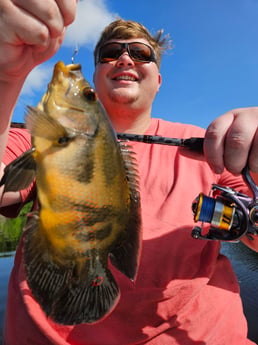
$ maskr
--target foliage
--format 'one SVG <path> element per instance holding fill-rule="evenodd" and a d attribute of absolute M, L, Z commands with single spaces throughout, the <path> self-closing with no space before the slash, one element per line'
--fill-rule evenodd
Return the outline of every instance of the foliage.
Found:
<path fill-rule="evenodd" d="M 30 204 L 25 205 L 21 211 L 18 217 L 10 219 L 2 216 L 0 218 L 0 253 L 4 253 L 8 252 L 13 251 L 15 250 L 19 240 L 22 233 L 23 228 L 26 222 L 26 216 L 29 211 L 30 211 L 32 203 L 28 203 Z"/>

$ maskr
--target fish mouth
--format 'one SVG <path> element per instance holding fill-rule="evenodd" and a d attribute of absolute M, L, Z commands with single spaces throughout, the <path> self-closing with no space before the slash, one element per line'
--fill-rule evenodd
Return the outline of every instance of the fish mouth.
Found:
<path fill-rule="evenodd" d="M 54 69 L 54 73 L 59 73 L 61 72 L 67 75 L 71 72 L 74 71 L 81 71 L 81 65 L 79 64 L 72 64 L 66 65 L 61 61 L 60 61 L 55 65 Z"/>
<path fill-rule="evenodd" d="M 63 85 L 66 79 L 66 83 L 68 86 L 71 82 L 71 79 L 75 80 L 79 81 L 77 80 L 83 79 L 82 71 L 82 67 L 81 64 L 72 64 L 66 65 L 61 61 L 60 61 L 55 65 L 51 83 L 55 85 L 58 84 Z"/>

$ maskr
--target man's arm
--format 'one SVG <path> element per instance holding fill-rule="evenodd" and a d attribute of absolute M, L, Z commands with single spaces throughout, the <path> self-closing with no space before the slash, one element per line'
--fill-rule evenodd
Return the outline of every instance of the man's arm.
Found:
<path fill-rule="evenodd" d="M 0 108 L 0 162 L 2 162 L 5 150 L 10 122 L 17 99 L 26 78 L 29 73 L 34 67 L 50 58 L 59 48 L 63 40 L 66 26 L 72 22 L 75 16 L 76 8 L 76 0 L 46 0 L 42 1 L 26 0 L 16 0 L 15 3 L 10 0 L 0 0 L 0 93 L 1 97 Z M 14 202 L 5 198 L 1 202 Z M 3 171 L 3 165 L 1 165 L 0 178 Z M 1 190 L 0 192 L 0 201 L 1 199 Z"/>

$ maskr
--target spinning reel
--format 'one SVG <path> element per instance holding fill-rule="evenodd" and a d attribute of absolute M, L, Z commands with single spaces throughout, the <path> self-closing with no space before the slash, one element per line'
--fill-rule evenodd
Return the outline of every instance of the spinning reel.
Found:
<path fill-rule="evenodd" d="M 246 165 L 242 173 L 245 180 L 252 190 L 253 198 L 238 192 L 233 189 L 215 184 L 212 185 L 211 191 L 209 196 L 200 193 L 192 204 L 192 209 L 194 216 L 194 222 L 201 222 L 200 226 L 195 226 L 192 232 L 192 237 L 198 239 L 232 241 L 237 241 L 245 235 L 250 239 L 253 239 L 251 235 L 258 235 L 258 188 L 250 175 L 249 169 Z M 209 223 L 210 225 L 209 229 L 205 228 L 203 223 Z"/>

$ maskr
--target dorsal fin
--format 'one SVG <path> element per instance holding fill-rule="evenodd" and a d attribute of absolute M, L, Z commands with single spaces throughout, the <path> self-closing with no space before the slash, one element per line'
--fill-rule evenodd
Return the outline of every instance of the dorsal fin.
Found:
<path fill-rule="evenodd" d="M 124 162 L 127 175 L 127 179 L 129 184 L 130 194 L 130 215 L 128 223 L 125 230 L 125 239 L 122 245 L 112 250 L 110 258 L 112 263 L 116 267 L 133 281 L 135 280 L 137 274 L 137 270 L 139 265 L 139 261 L 141 249 L 141 221 L 140 202 L 139 181 L 136 158 L 134 153 L 130 145 L 128 145 L 124 142 L 120 142 L 120 147 Z"/>

